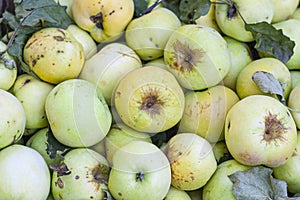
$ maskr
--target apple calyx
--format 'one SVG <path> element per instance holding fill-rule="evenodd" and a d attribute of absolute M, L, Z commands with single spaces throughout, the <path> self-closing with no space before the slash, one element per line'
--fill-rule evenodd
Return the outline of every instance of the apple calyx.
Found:
<path fill-rule="evenodd" d="M 91 16 L 90 15 L 90 20 L 94 23 L 96 27 L 103 30 L 104 29 L 103 24 L 103 17 L 102 12 L 99 12 L 98 14 Z"/>
<path fill-rule="evenodd" d="M 145 91 L 144 94 L 141 99 L 141 110 L 143 110 L 150 114 L 150 116 L 153 116 L 157 114 L 160 114 L 160 107 L 164 105 L 164 101 L 161 99 L 159 99 L 159 90 L 155 88 L 149 88 L 149 91 Z"/>
<path fill-rule="evenodd" d="M 140 171 L 141 172 L 136 173 L 136 182 L 140 182 L 144 180 L 145 176 L 144 172 Z"/>
<path fill-rule="evenodd" d="M 273 141 L 276 143 L 277 140 L 284 141 L 286 140 L 284 136 L 283 136 L 285 132 L 286 134 L 287 128 L 282 123 L 276 114 L 273 114 L 269 112 L 265 119 L 264 124 L 265 122 L 265 131 L 263 137 L 263 141 L 264 139 L 267 143 L 271 143 Z"/>

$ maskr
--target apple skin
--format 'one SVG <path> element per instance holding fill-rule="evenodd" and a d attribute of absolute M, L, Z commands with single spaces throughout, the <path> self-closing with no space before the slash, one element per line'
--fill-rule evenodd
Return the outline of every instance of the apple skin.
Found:
<path fill-rule="evenodd" d="M 91 82 L 98 86 L 102 91 L 106 101 L 109 105 L 113 104 L 112 99 L 113 94 L 116 87 L 121 78 L 129 72 L 135 69 L 142 67 L 142 63 L 139 57 L 131 48 L 126 45 L 121 43 L 113 42 L 100 49 L 98 53 L 93 56 L 93 57 L 86 61 L 81 72 L 79 76 L 80 79 L 83 79 Z"/>
<path fill-rule="evenodd" d="M 273 95 L 267 94 L 262 92 L 252 79 L 253 74 L 258 71 L 261 71 L 271 73 L 281 84 L 284 91 L 284 96 L 286 100 L 291 90 L 291 77 L 290 72 L 285 64 L 283 63 L 279 60 L 275 58 L 261 58 L 251 62 L 239 73 L 236 84 L 236 91 L 238 95 L 241 99 L 251 95 L 267 95 L 275 97 L 275 95 Z"/>
<path fill-rule="evenodd" d="M 25 200 L 42 199 L 46 199 L 50 191 L 50 172 L 48 167 L 44 159 L 38 152 L 31 148 L 22 145 L 14 144 L 5 148 L 0 151 L 0 186 L 1 200 Z"/>
<path fill-rule="evenodd" d="M 177 29 L 170 37 L 166 45 L 164 53 L 164 58 L 169 70 L 177 79 L 181 86 L 191 90 L 202 90 L 216 85 L 221 82 L 230 69 L 231 65 L 230 51 L 229 50 L 226 42 L 218 32 L 212 28 L 204 26 L 192 24 L 184 25 Z"/>
<path fill-rule="evenodd" d="M 127 199 L 161 200 L 166 196 L 169 190 L 171 182 L 171 171 L 169 162 L 166 156 L 158 147 L 151 143 L 142 141 L 133 141 L 118 149 L 113 156 L 113 164 L 109 175 L 108 186 L 109 191 L 116 200 Z"/>
<path fill-rule="evenodd" d="M 223 162 L 225 158 L 226 159 L 229 158 L 230 154 L 226 145 L 225 141 L 223 140 L 218 142 L 213 145 L 213 150 L 212 148 L 215 157 L 218 164 Z"/>
<path fill-rule="evenodd" d="M 230 89 L 226 87 L 221 85 L 217 85 L 205 90 L 199 91 L 190 91 L 185 94 L 185 106 L 184 113 L 180 121 L 179 126 L 179 132 L 192 132 L 197 134 L 209 141 L 209 142 L 214 143 L 219 141 L 224 140 L 224 127 L 226 115 L 228 111 L 233 105 L 239 101 L 239 99 L 236 93 Z"/>
<path fill-rule="evenodd" d="M 286 181 L 288 185 L 288 191 L 292 193 L 300 193 L 300 164 L 299 166 L 300 160 L 300 133 L 298 130 L 297 145 L 291 158 L 289 158 L 287 162 L 283 165 L 279 167 L 275 168 L 273 168 L 274 176 L 275 178 Z"/>
<path fill-rule="evenodd" d="M 288 102 L 288 106 L 294 110 L 296 110 L 296 112 L 292 111 L 291 112 L 292 115 L 298 129 L 300 128 L 300 112 L 299 114 L 300 108 L 299 95 L 300 89 L 300 85 L 297 85 L 291 92 L 289 96 Z"/>
<path fill-rule="evenodd" d="M 222 4 L 216 4 L 215 12 L 216 16 L 216 21 L 219 27 L 224 34 L 240 41 L 244 42 L 248 42 L 255 41 L 251 33 L 245 29 L 243 20 L 237 12 L 233 12 L 232 14 L 229 14 L 230 7 L 226 3 Z M 231 0 L 237 7 L 239 11 L 245 20 L 248 24 L 261 22 L 264 21 L 268 23 L 271 23 L 274 13 L 274 5 L 273 0 L 262 0 L 258 1 L 248 0 Z"/>
<path fill-rule="evenodd" d="M 59 171 L 54 171 L 52 175 L 51 190 L 54 199 L 63 199 L 67 200 L 80 199 L 104 199 L 106 193 L 102 190 L 107 190 L 107 184 L 109 172 L 110 168 L 109 168 L 107 160 L 103 156 L 92 150 L 87 148 L 78 148 L 70 150 L 64 157 L 64 159 L 61 165 L 66 166 L 70 173 L 59 175 Z"/>
<path fill-rule="evenodd" d="M 274 15 L 272 19 L 272 23 L 274 23 L 286 20 L 287 19 L 295 12 L 299 4 L 299 0 L 273 0 L 274 4 Z"/>
<path fill-rule="evenodd" d="M 45 105 L 46 113 L 51 129 L 55 138 L 61 143 L 70 147 L 88 147 L 94 145 L 102 140 L 108 132 L 110 128 L 112 120 L 112 116 L 103 96 L 101 90 L 91 83 L 85 80 L 77 79 L 72 79 L 63 82 L 57 85 L 51 91 L 47 97 Z"/>
<path fill-rule="evenodd" d="M 216 171 L 214 174 L 208 182 L 203 188 L 202 199 L 205 200 L 210 200 L 214 199 L 223 200 L 236 200 L 232 191 L 232 188 L 233 184 L 228 177 L 230 175 L 238 171 L 244 171 L 249 169 L 250 167 L 239 163 L 235 160 L 229 160 L 219 164 Z"/>
<path fill-rule="evenodd" d="M 295 88 L 296 86 L 300 84 L 300 71 L 294 71 L 290 70 L 291 78 L 291 88 L 292 88 L 291 90 Z"/>
<path fill-rule="evenodd" d="M 162 7 L 157 7 L 149 13 L 141 16 L 141 17 L 133 19 L 128 25 L 126 29 L 125 36 L 126 41 L 129 47 L 131 47 L 139 56 L 143 60 L 152 60 L 163 56 L 164 48 L 171 34 L 182 25 L 177 16 L 170 10 L 166 8 Z"/>
<path fill-rule="evenodd" d="M 47 97 L 50 92 L 54 87 L 54 85 L 48 83 L 36 78 L 31 75 L 27 74 L 23 74 L 18 76 L 13 86 L 13 93 L 18 99 L 21 103 L 25 111 L 26 115 L 26 128 L 33 129 L 43 128 L 48 126 L 48 121 L 46 116 L 45 107 L 45 102 Z"/>
<path fill-rule="evenodd" d="M 0 89 L 0 113 L 6 113 L 0 115 L 0 149 L 5 147 L 18 141 L 23 136 L 25 128 L 26 122 L 26 115 L 23 107 L 21 103 L 15 96 L 8 92 Z"/>
<path fill-rule="evenodd" d="M 168 141 L 166 149 L 166 154 L 170 162 L 172 173 L 172 186 L 178 189 L 187 191 L 194 190 L 198 189 L 204 186 L 211 177 L 215 171 L 217 167 L 217 163 L 214 156 L 210 143 L 199 135 L 192 133 L 179 133 L 174 136 Z"/>
<path fill-rule="evenodd" d="M 275 98 L 264 95 L 251 95 L 241 100 L 230 109 L 226 117 L 225 128 L 225 141 L 228 149 L 234 159 L 243 164 L 251 166 L 264 165 L 271 167 L 277 167 L 284 164 L 292 155 L 297 143 L 297 132 L 296 125 L 287 107 L 277 100 Z"/>
<path fill-rule="evenodd" d="M 164 198 L 163 200 L 191 200 L 190 196 L 188 195 L 186 191 L 182 190 L 180 190 L 172 186 L 171 186 L 167 194 Z"/>

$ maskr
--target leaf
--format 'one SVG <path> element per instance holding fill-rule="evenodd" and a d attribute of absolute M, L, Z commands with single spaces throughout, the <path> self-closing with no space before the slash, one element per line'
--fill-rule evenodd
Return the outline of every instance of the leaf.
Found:
<path fill-rule="evenodd" d="M 173 12 L 179 19 L 180 17 L 180 12 L 179 10 L 180 0 L 166 0 L 162 1 L 163 6 L 167 8 Z"/>
<path fill-rule="evenodd" d="M 295 42 L 293 41 L 288 37 L 283 34 L 282 30 L 278 30 L 270 24 L 266 22 L 262 22 L 254 24 L 249 24 L 245 23 L 245 29 L 251 32 L 256 42 L 255 49 L 256 49 L 261 52 L 264 52 L 280 60 L 284 63 L 286 63 L 290 58 L 293 54 L 293 50 L 295 46 Z"/>
<path fill-rule="evenodd" d="M 262 71 L 257 71 L 252 75 L 252 79 L 261 91 L 267 94 L 273 94 L 277 95 L 281 97 L 281 101 L 284 102 L 284 92 L 283 88 L 281 84 L 271 73 Z"/>
<path fill-rule="evenodd" d="M 181 0 L 179 5 L 180 19 L 182 21 L 189 24 L 190 23 L 195 23 L 195 20 L 202 16 L 206 15 L 208 12 L 210 8 L 211 4 L 210 0 Z"/>
<path fill-rule="evenodd" d="M 134 0 L 134 18 L 140 17 L 144 10 L 146 10 L 148 6 L 148 2 L 145 0 Z"/>
<path fill-rule="evenodd" d="M 229 179 L 233 182 L 233 194 L 237 200 L 246 200 L 244 199 L 251 200 L 271 200 L 288 199 L 287 192 L 287 185 L 285 181 L 278 180 L 273 178 L 272 175 L 273 171 L 269 168 L 261 166 L 253 167 L 248 170 L 244 171 L 240 171 L 233 174 L 229 175 Z"/>

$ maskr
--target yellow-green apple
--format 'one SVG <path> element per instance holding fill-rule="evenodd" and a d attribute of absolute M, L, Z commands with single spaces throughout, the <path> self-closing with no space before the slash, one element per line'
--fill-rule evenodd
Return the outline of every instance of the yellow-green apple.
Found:
<path fill-rule="evenodd" d="M 288 108 L 275 98 L 264 95 L 251 95 L 241 100 L 230 109 L 226 117 L 225 128 L 225 139 L 228 150 L 235 160 L 245 165 L 254 166 L 261 165 L 265 165 L 269 167 L 277 167 L 284 164 L 292 155 L 297 143 L 297 132 L 296 125 Z"/>
<path fill-rule="evenodd" d="M 116 200 L 127 199 L 161 200 L 166 196 L 169 190 L 171 182 L 171 171 L 169 162 L 166 156 L 158 147 L 151 143 L 143 141 L 132 141 L 116 151 L 113 157 L 113 164 L 109 175 L 108 186 L 109 191 Z"/>
<path fill-rule="evenodd" d="M 125 44 L 115 42 L 108 44 L 104 47 L 96 54 L 93 57 L 86 61 L 81 72 L 79 76 L 80 79 L 83 79 L 91 82 L 98 86 L 101 89 L 106 101 L 109 105 L 112 104 L 111 99 L 113 95 L 115 88 L 122 77 L 129 72 L 135 69 L 142 67 L 142 63 L 140 59 L 136 53 L 129 47 Z"/>
<path fill-rule="evenodd" d="M 286 100 L 291 90 L 291 77 L 290 72 L 285 64 L 279 60 L 275 58 L 259 58 L 261 59 L 254 60 L 247 65 L 239 74 L 237 78 L 236 87 L 236 91 L 238 95 L 241 99 L 251 95 L 257 94 L 262 95 L 262 94 L 269 95 L 270 95 L 274 97 L 276 96 L 272 94 L 267 94 L 260 90 L 259 88 L 253 80 L 253 75 L 257 72 L 264 72 L 271 73 L 280 83 L 283 90 L 284 98 L 285 96 Z"/>
<path fill-rule="evenodd" d="M 210 142 L 213 143 L 224 140 L 224 127 L 226 115 L 228 111 L 233 105 L 239 101 L 237 94 L 232 90 L 226 87 L 221 85 L 217 85 L 205 90 L 199 91 L 190 91 L 185 94 L 185 105 L 184 112 L 179 124 L 179 132 L 189 132 L 196 133 Z"/>
<path fill-rule="evenodd" d="M 293 13 L 293 14 L 289 16 L 289 20 L 290 19 L 293 18 L 291 19 L 296 19 L 300 20 L 300 8 L 298 7 Z"/>
<path fill-rule="evenodd" d="M 0 151 L 0 186 L 1 200 L 25 200 L 42 199 L 46 199 L 50 191 L 50 172 L 48 167 L 44 159 L 38 152 L 31 148 L 18 144 L 14 144 L 5 148 Z"/>
<path fill-rule="evenodd" d="M 300 71 L 292 70 L 294 71 L 290 70 L 291 78 L 291 90 L 295 88 L 296 86 L 300 84 Z"/>
<path fill-rule="evenodd" d="M 168 193 L 167 194 L 163 199 L 164 200 L 191 200 L 190 196 L 188 195 L 186 191 L 178 189 L 172 186 L 169 189 Z"/>
<path fill-rule="evenodd" d="M 112 120 L 112 116 L 103 96 L 101 90 L 91 83 L 85 80 L 77 79 L 72 79 L 61 82 L 53 88 L 47 97 L 45 105 L 46 113 L 52 132 L 56 139 L 63 144 L 72 147 L 88 147 L 94 145 L 102 140 L 108 132 L 110 128 Z"/>
<path fill-rule="evenodd" d="M 230 52 L 232 64 L 230 69 L 229 70 L 229 71 L 222 81 L 224 85 L 230 88 L 235 91 L 236 91 L 236 84 L 237 78 L 242 69 L 244 69 L 248 63 L 249 64 L 252 60 L 252 57 L 250 49 L 248 45 L 244 42 L 239 41 L 234 39 L 227 36 L 223 36 L 226 41 Z"/>
<path fill-rule="evenodd" d="M 159 67 L 165 70 L 169 70 L 168 69 L 165 62 L 163 57 L 162 57 L 152 60 L 149 61 L 144 64 L 144 66 L 154 66 Z"/>
<path fill-rule="evenodd" d="M 162 7 L 157 7 L 149 13 L 141 16 L 132 20 L 128 25 L 126 29 L 125 35 L 126 43 L 139 55 L 142 60 L 152 60 L 163 56 L 164 49 L 167 42 L 171 34 L 182 25 L 177 16 L 170 10 L 166 8 Z"/>
<path fill-rule="evenodd" d="M 174 136 L 168 141 L 166 149 L 166 154 L 169 160 L 171 166 L 172 174 L 172 179 L 171 184 L 177 189 L 189 191 L 198 189 L 204 186 L 211 177 L 215 171 L 217 167 L 217 163 L 214 156 L 210 143 L 199 135 L 192 133 L 179 133 Z"/>
<path fill-rule="evenodd" d="M 47 27 L 49 28 L 44 28 L 34 33 L 27 41 L 24 47 L 23 52 L 23 57 L 24 61 L 35 74 L 42 80 L 53 84 L 57 84 L 65 80 L 76 78 L 79 74 L 83 66 L 85 58 L 84 57 L 84 53 L 82 45 L 76 40 L 70 32 L 64 29 L 52 27 Z"/>
<path fill-rule="evenodd" d="M 4 90 L 0 89 L 0 113 L 2 113 L 0 116 L 0 149 L 5 147 L 18 141 L 23 135 L 25 129 L 26 121 L 26 115 L 23 107 L 21 103 L 15 96 L 8 92 Z"/>
<path fill-rule="evenodd" d="M 230 155 L 230 154 L 226 145 L 225 141 L 223 140 L 224 141 L 220 141 L 214 144 L 213 145 L 213 149 L 212 149 L 216 160 L 218 164 L 223 162 L 225 158 L 225 160 L 227 160 L 232 157 Z"/>
<path fill-rule="evenodd" d="M 247 24 L 262 22 L 264 21 L 270 24 L 274 15 L 274 4 L 273 0 L 262 0 L 255 2 L 251 0 L 231 0 L 224 3 L 216 4 L 215 12 L 216 16 L 216 21 L 221 30 L 224 34 L 240 41 L 247 42 L 255 41 L 251 33 L 245 29 L 245 23 L 243 19 L 245 20 Z"/>
<path fill-rule="evenodd" d="M 174 76 L 169 72 L 158 67 L 150 66 L 146 66 L 134 70 L 126 74 L 120 81 L 115 91 L 114 101 L 116 110 L 122 121 L 130 127 L 140 132 L 152 133 L 156 133 L 164 131 L 174 126 L 178 123 L 182 116 L 184 108 L 184 103 L 185 99 L 184 94 L 179 84 Z"/>
<path fill-rule="evenodd" d="M 272 19 L 272 23 L 274 23 L 282 21 L 288 19 L 296 10 L 299 4 L 299 0 L 273 0 L 274 4 L 274 15 Z"/>
<path fill-rule="evenodd" d="M 300 133 L 298 130 L 297 145 L 291 158 L 289 158 L 287 162 L 283 165 L 279 167 L 275 168 L 273 168 L 274 176 L 275 178 L 286 181 L 288 186 L 287 188 L 289 192 L 294 193 L 300 193 L 300 164 L 299 166 L 300 160 Z"/>
<path fill-rule="evenodd" d="M 250 167 L 239 163 L 235 160 L 232 159 L 224 162 L 219 165 L 218 166 L 216 171 L 209 181 L 208 182 L 203 188 L 203 192 L 202 197 L 203 200 L 210 200 L 214 199 L 223 200 L 236 200 L 236 199 L 232 191 L 233 184 L 229 178 L 227 177 L 230 175 L 236 172 L 240 171 L 244 171 L 250 168 Z"/>
<path fill-rule="evenodd" d="M 89 32 L 92 38 L 97 42 L 105 42 L 115 40 L 120 37 L 123 32 L 130 21 L 132 20 L 134 12 L 134 4 L 133 0 L 104 0 L 100 1 L 96 0 L 84 0 L 86 1 L 78 0 L 73 0 L 72 7 L 72 12 L 73 18 L 76 24 L 83 29 Z"/>
<path fill-rule="evenodd" d="M 87 148 L 76 148 L 71 150 L 64 156 L 64 160 L 60 164 L 51 166 L 54 170 L 52 175 L 51 186 L 51 191 L 54 199 L 104 199 L 106 196 L 105 190 L 107 190 L 107 184 L 109 172 L 110 168 L 109 168 L 107 160 L 103 156 L 92 150 Z"/>
<path fill-rule="evenodd" d="M 190 24 L 188 25 L 183 25 L 172 33 L 166 45 L 164 52 L 164 58 L 170 72 L 174 74 L 181 86 L 193 90 L 200 90 L 217 85 L 218 83 L 222 81 L 225 76 L 228 72 L 231 66 L 230 52 L 227 43 L 221 35 L 217 31 L 212 28 L 200 25 Z"/>
<path fill-rule="evenodd" d="M 300 85 L 297 85 L 291 92 L 288 99 L 288 106 L 293 109 L 291 112 L 292 115 L 298 129 L 300 128 L 300 103 L 299 98 L 300 98 L 299 94 L 300 90 Z"/>
<path fill-rule="evenodd" d="M 45 107 L 45 102 L 47 97 L 50 92 L 54 87 L 53 85 L 36 78 L 34 76 L 27 74 L 23 74 L 18 76 L 13 86 L 12 91 L 15 96 L 21 103 L 25 111 L 26 117 L 26 129 L 34 129 L 43 128 L 48 126 L 48 121 L 46 116 Z"/>

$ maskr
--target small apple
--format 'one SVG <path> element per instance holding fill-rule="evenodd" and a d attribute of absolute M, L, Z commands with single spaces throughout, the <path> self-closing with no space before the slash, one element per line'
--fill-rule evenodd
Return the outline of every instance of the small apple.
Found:
<path fill-rule="evenodd" d="M 167 42 L 171 34 L 182 25 L 177 16 L 170 10 L 166 8 L 162 7 L 157 7 L 147 14 L 141 16 L 132 20 L 128 25 L 126 29 L 125 36 L 127 44 L 139 55 L 142 60 L 152 60 L 163 56 L 164 49 Z"/>
<path fill-rule="evenodd" d="M 62 82 L 54 87 L 47 97 L 45 105 L 46 115 L 53 134 L 58 141 L 63 144 L 70 147 L 88 147 L 94 145 L 102 140 L 108 132 L 110 128 L 112 120 L 112 116 L 103 96 L 101 90 L 91 83 L 85 80 L 77 79 L 71 79 Z"/>
<path fill-rule="evenodd" d="M 199 135 L 192 133 L 179 133 L 174 136 L 168 141 L 166 149 L 166 154 L 169 160 L 171 166 L 172 174 L 172 186 L 178 189 L 183 190 L 195 190 L 200 188 L 204 186 L 211 177 L 215 171 L 217 167 L 217 163 L 214 156 L 210 143 Z"/>
<path fill-rule="evenodd" d="M 212 28 L 204 26 L 192 24 L 184 25 L 173 32 L 166 45 L 164 52 L 164 58 L 169 71 L 176 77 L 181 86 L 193 90 L 202 90 L 216 85 L 221 82 L 231 67 L 231 63 L 230 52 L 228 48 L 227 43 L 219 33 Z"/>
<path fill-rule="evenodd" d="M 118 149 L 113 156 L 113 164 L 109 175 L 108 186 L 109 191 L 116 200 L 127 199 L 161 200 L 166 196 L 169 190 L 171 182 L 171 171 L 169 162 L 166 156 L 158 147 L 151 143 L 143 141 L 133 141 Z"/>
<path fill-rule="evenodd" d="M 299 4 L 299 0 L 273 0 L 274 4 L 274 15 L 272 19 L 272 23 L 274 23 L 286 20 L 287 19 L 295 12 Z"/>
<path fill-rule="evenodd" d="M 291 92 L 289 96 L 288 102 L 288 106 L 293 109 L 291 112 L 292 115 L 298 129 L 300 128 L 300 103 L 299 99 L 300 85 L 296 86 L 295 87 Z"/>
<path fill-rule="evenodd" d="M 254 41 L 254 39 L 251 32 L 247 31 L 244 26 L 245 24 L 243 19 L 249 24 L 256 23 L 264 21 L 268 23 L 271 23 L 274 13 L 274 5 L 273 0 L 261 0 L 257 1 L 249 0 L 230 0 L 229 3 L 220 3 L 216 4 L 215 12 L 216 16 L 216 21 L 222 32 L 226 35 L 243 42 L 249 42 Z M 242 20 L 241 15 L 243 18 Z"/>
<path fill-rule="evenodd" d="M 214 144 L 213 145 L 213 150 L 212 148 L 215 157 L 218 164 L 224 162 L 224 161 L 232 158 L 224 140 L 222 141 L 220 141 Z"/>
<path fill-rule="evenodd" d="M 15 96 L 8 92 L 4 90 L 0 89 L 0 113 L 2 113 L 0 116 L 0 149 L 5 147 L 18 141 L 23 135 L 25 129 L 26 119 L 26 115 L 23 107 L 21 103 Z"/>
<path fill-rule="evenodd" d="M 167 194 L 163 199 L 164 200 L 191 200 L 190 196 L 188 195 L 186 191 L 182 190 L 180 190 L 172 186 L 169 189 L 168 193 Z"/>
<path fill-rule="evenodd" d="M 296 125 L 288 108 L 276 99 L 272 97 L 264 95 L 251 95 L 241 100 L 230 109 L 226 117 L 225 128 L 225 140 L 227 147 L 233 158 L 242 164 L 252 166 L 261 165 L 265 165 L 269 167 L 277 167 L 284 164 L 292 155 L 297 143 L 297 132 Z"/>
<path fill-rule="evenodd" d="M 300 71 L 294 71 L 290 70 L 291 78 L 291 90 L 295 88 L 296 86 L 300 84 Z"/>

